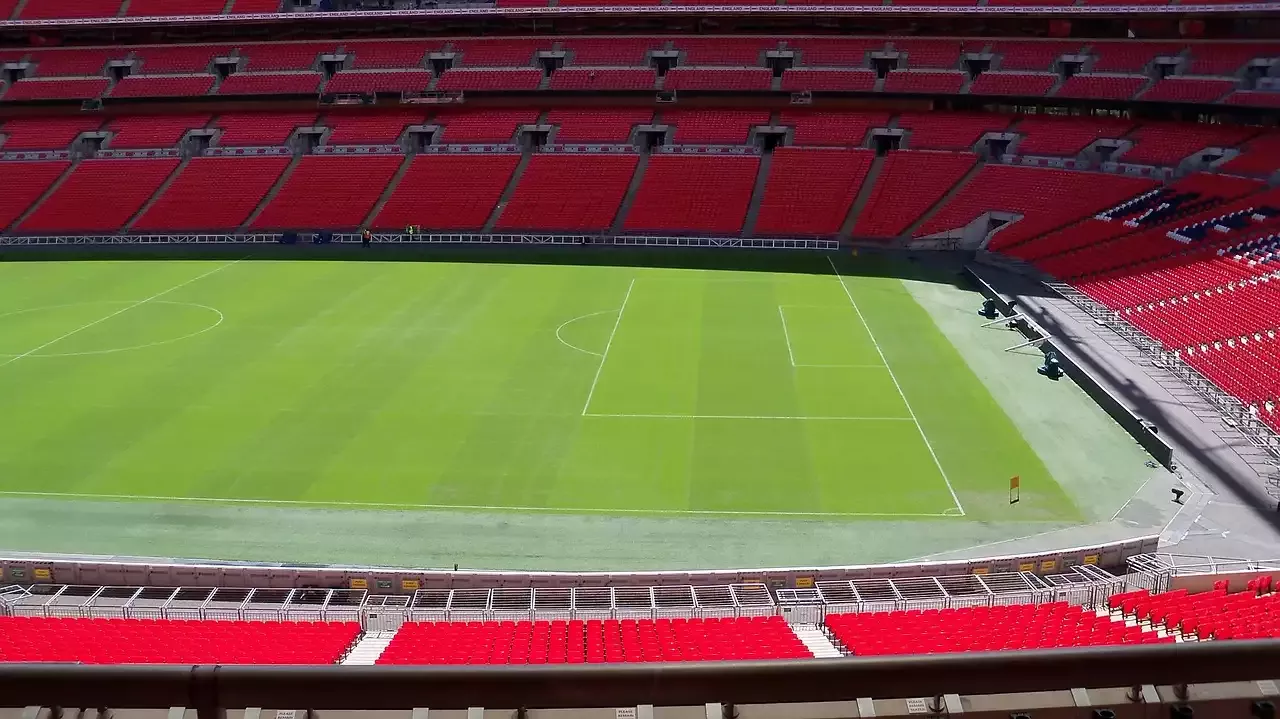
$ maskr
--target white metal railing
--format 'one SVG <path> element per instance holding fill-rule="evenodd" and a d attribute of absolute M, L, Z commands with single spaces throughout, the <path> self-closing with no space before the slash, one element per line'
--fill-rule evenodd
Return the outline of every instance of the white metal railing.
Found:
<path fill-rule="evenodd" d="M 446 245 L 467 244 L 521 244 L 690 247 L 727 247 L 731 248 L 833 250 L 840 249 L 839 241 L 824 239 L 711 237 L 693 237 L 650 235 L 578 235 L 547 233 L 494 234 L 476 233 L 438 233 L 414 234 L 381 232 L 372 234 L 371 241 L 378 244 Z M 224 234 L 208 233 L 184 234 L 96 235 L 0 236 L 0 246 L 105 245 L 148 244 L 152 245 L 261 244 L 279 243 L 283 233 Z M 361 234 L 341 232 L 331 234 L 331 243 L 356 244 L 361 242 Z M 306 244 L 317 232 L 300 232 L 298 242 Z"/>

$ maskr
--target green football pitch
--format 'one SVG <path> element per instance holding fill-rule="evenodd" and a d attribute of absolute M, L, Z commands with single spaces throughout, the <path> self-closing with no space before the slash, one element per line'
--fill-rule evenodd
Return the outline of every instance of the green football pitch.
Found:
<path fill-rule="evenodd" d="M 418 509 L 526 513 L 848 520 L 996 521 L 1008 513 L 1010 476 L 1021 477 L 1020 518 L 1072 522 L 1081 514 L 964 360 L 882 260 L 815 254 L 786 262 L 787 272 L 573 264 L 257 260 L 0 262 L 0 496 L 79 500 L 180 501 L 351 509 Z"/>

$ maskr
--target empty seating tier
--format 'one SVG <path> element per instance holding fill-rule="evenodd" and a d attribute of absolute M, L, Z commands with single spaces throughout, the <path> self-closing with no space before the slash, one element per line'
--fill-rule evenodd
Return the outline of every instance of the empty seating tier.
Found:
<path fill-rule="evenodd" d="M 223 130 L 218 138 L 218 145 L 223 147 L 236 146 L 283 146 L 296 128 L 315 125 L 316 117 L 315 113 L 225 113 L 217 117 L 211 126 Z"/>
<path fill-rule="evenodd" d="M 891 70 L 885 78 L 884 92 L 913 93 L 953 94 L 960 92 L 966 81 L 966 75 L 960 71 L 924 70 Z"/>
<path fill-rule="evenodd" d="M 1064 602 L 1039 605 L 1023 605 L 826 615 L 826 625 L 831 634 L 855 656 L 892 655 L 1078 647 L 1173 642 L 1173 637 L 1162 637 L 1141 627 L 1127 626 L 1123 620 L 1109 618 Z"/>
<path fill-rule="evenodd" d="M 36 162 L 14 161 L 0 162 L 0 180 L 6 188 L 5 192 L 0 193 L 0 231 L 10 226 L 17 219 L 57 181 L 71 164 L 67 161 L 40 161 Z"/>
<path fill-rule="evenodd" d="M 555 90 L 651 90 L 656 87 L 657 71 L 649 68 L 580 68 L 574 67 L 558 69 L 551 77 L 550 89 Z"/>
<path fill-rule="evenodd" d="M 488 91 L 537 90 L 544 79 L 542 71 L 534 68 L 504 69 L 467 69 L 447 69 L 438 80 L 435 89 L 442 91 L 457 91 L 461 90 Z"/>
<path fill-rule="evenodd" d="M 272 622 L 123 619 L 93 619 L 0 617 L 0 662 L 53 662 L 95 664 L 331 664 L 337 662 L 358 636 L 360 629 L 357 623 Z"/>
<path fill-rule="evenodd" d="M 978 76 L 970 86 L 969 93 L 975 95 L 1005 95 L 1042 96 L 1047 94 L 1057 82 L 1058 76 L 1051 73 L 986 72 Z"/>
<path fill-rule="evenodd" d="M 417 70 L 358 70 L 337 72 L 325 85 L 324 92 L 337 94 L 346 93 L 387 93 L 420 92 L 426 90 L 432 80 L 431 73 L 423 69 Z"/>
<path fill-rule="evenodd" d="M 1213 591 L 1191 594 L 1185 589 L 1150 595 L 1145 590 L 1111 596 L 1109 602 L 1112 611 L 1137 620 L 1147 626 L 1163 628 L 1187 637 L 1222 640 L 1280 638 L 1280 593 L 1272 591 L 1271 576 L 1265 576 L 1251 581 L 1246 591 L 1230 593 L 1222 581 Z"/>
<path fill-rule="evenodd" d="M 782 75 L 782 90 L 790 92 L 803 91 L 871 91 L 875 89 L 876 75 L 872 70 L 813 69 L 802 68 L 785 70 Z"/>
<path fill-rule="evenodd" d="M 683 66 L 672 69 L 666 74 L 663 87 L 667 90 L 769 90 L 772 86 L 772 73 L 766 68 L 704 68 Z"/>
<path fill-rule="evenodd" d="M 747 618 L 586 620 L 556 621 L 406 623 L 380 657 L 377 664 L 539 664 L 790 659 L 808 658 L 812 656 L 780 616 Z"/>
<path fill-rule="evenodd" d="M 795 128 L 792 139 L 794 145 L 856 147 L 863 146 L 871 129 L 888 126 L 889 118 L 888 113 L 876 112 L 824 112 L 784 111 L 781 115 L 779 121 L 781 125 Z"/>
<path fill-rule="evenodd" d="M 138 232 L 164 232 L 233 231 L 243 225 L 284 171 L 290 161 L 287 157 L 198 157 L 190 160 L 173 181 L 131 227 Z"/>
<path fill-rule="evenodd" d="M 81 133 L 97 130 L 101 124 L 101 119 L 89 117 L 36 117 L 10 120 L 0 127 L 0 131 L 6 138 L 2 147 L 5 151 L 28 150 L 66 150 Z"/>
<path fill-rule="evenodd" d="M 675 125 L 675 142 L 679 144 L 745 144 L 753 127 L 768 124 L 770 114 L 766 111 L 744 110 L 721 110 L 717 111 L 680 111 L 662 112 L 660 124 Z"/>
<path fill-rule="evenodd" d="M 924 113 L 902 113 L 898 119 L 898 126 L 910 132 L 906 145 L 912 149 L 933 149 L 970 150 L 985 133 L 1005 131 L 1011 121 L 1008 116 Z"/>
<path fill-rule="evenodd" d="M 653 113 L 650 109 L 590 110 L 558 109 L 549 111 L 546 118 L 546 123 L 558 127 L 554 137 L 556 143 L 627 143 L 635 126 L 652 123 Z"/>
<path fill-rule="evenodd" d="M 519 156 L 514 154 L 455 155 L 442 154 L 416 156 L 372 224 L 375 229 L 399 230 L 411 224 L 430 230 L 481 230 L 492 213 L 519 161 Z"/>
<path fill-rule="evenodd" d="M 115 98 L 138 97 L 182 97 L 206 95 L 212 89 L 215 79 L 213 75 L 203 74 L 185 74 L 181 75 L 136 75 L 127 77 L 118 82 L 111 90 L 109 96 Z"/>
<path fill-rule="evenodd" d="M 165 116 L 146 116 L 117 118 L 109 122 L 106 128 L 112 133 L 108 145 L 109 149 L 154 148 L 168 148 L 176 146 L 188 130 L 203 128 L 210 119 L 208 115 L 167 115 Z"/>
<path fill-rule="evenodd" d="M 532 124 L 537 121 L 539 114 L 538 110 L 496 110 L 491 111 L 448 113 L 442 113 L 432 118 L 431 123 L 444 125 L 443 140 L 447 143 L 506 143 L 514 140 L 518 126 Z"/>
<path fill-rule="evenodd" d="M 1067 79 L 1053 96 L 1068 98 L 1089 98 L 1123 100 L 1132 99 L 1149 81 L 1145 76 L 1132 76 L 1089 74 L 1077 74 Z"/>
<path fill-rule="evenodd" d="M 61 78 L 47 79 L 39 78 L 18 80 L 3 93 L 3 100 L 7 102 L 33 100 L 55 100 L 59 99 L 76 100 L 86 100 L 100 97 L 109 88 L 109 79 L 102 77 L 93 78 Z"/>
<path fill-rule="evenodd" d="M 404 161 L 404 157 L 383 155 L 348 156 L 336 155 L 303 156 L 278 191 L 251 224 L 254 229 L 269 230 L 300 230 L 317 229 L 354 230 L 361 227 L 394 173 Z"/>
<path fill-rule="evenodd" d="M 137 17 L 154 16 L 208 15 L 217 15 L 222 13 L 227 0 L 130 0 L 126 13 L 127 16 Z"/>
<path fill-rule="evenodd" d="M 1132 129 L 1133 124 L 1127 121 L 1092 118 L 1060 118 L 1048 116 L 1031 116 L 1019 121 L 1012 130 L 1022 136 L 1015 149 L 1017 155 L 1076 156 L 1098 139 L 1119 139 Z"/>
<path fill-rule="evenodd" d="M 423 124 L 425 118 L 421 112 L 396 112 L 362 113 L 330 113 L 322 120 L 325 126 L 332 128 L 325 142 L 330 145 L 357 144 L 395 144 L 408 127 Z"/>
<path fill-rule="evenodd" d="M 1079 172 L 1055 169 L 990 164 L 985 166 L 945 205 L 918 229 L 917 236 L 961 228 L 989 211 L 1000 211 L 1020 216 L 1000 230 L 991 241 L 994 248 L 1035 237 L 1094 214 L 1150 189 L 1156 185 L 1152 180 L 1101 173 Z"/>
<path fill-rule="evenodd" d="M 15 231 L 21 234 L 95 233 L 113 233 L 119 231 L 156 191 L 178 166 L 178 159 L 88 159 L 80 162 L 66 179 L 21 222 Z"/>
<path fill-rule="evenodd" d="M 868 150 L 780 148 L 774 152 L 755 227 L 755 235 L 791 235 L 832 236 L 837 234 L 846 219 L 874 158 L 874 153 Z"/>
<path fill-rule="evenodd" d="M 759 164 L 758 157 L 662 154 L 651 157 L 641 185 L 625 221 L 626 230 L 685 232 L 733 235 L 741 231 L 754 185 Z"/>
<path fill-rule="evenodd" d="M 259 73 L 235 73 L 224 79 L 218 88 L 217 94 L 222 95 L 294 94 L 318 94 L 324 79 L 320 72 L 301 72 Z"/>
<path fill-rule="evenodd" d="M 573 232 L 605 232 L 611 228 L 638 163 L 637 155 L 590 155 L 538 154 L 532 158 L 497 223 L 498 230 L 527 230 Z"/>
<path fill-rule="evenodd" d="M 854 237 L 891 237 L 900 235 L 919 217 L 942 198 L 977 162 L 977 156 L 970 153 L 898 150 L 889 152 L 866 204 L 854 227 Z"/>

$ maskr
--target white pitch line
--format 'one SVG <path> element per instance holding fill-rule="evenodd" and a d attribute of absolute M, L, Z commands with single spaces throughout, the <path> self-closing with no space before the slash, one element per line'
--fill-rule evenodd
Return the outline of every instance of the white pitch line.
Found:
<path fill-rule="evenodd" d="M 604 366 L 614 338 L 635 283 L 635 279 L 632 277 L 622 304 L 618 311 L 618 315 L 610 334 L 603 353 L 592 383 L 582 411 L 582 416 L 587 416 L 589 407 L 596 387 Z"/>
<path fill-rule="evenodd" d="M 880 364 L 796 364 L 795 366 L 799 368 L 816 368 L 839 369 L 887 369 L 886 365 Z"/>
<path fill-rule="evenodd" d="M 708 419 L 731 420 L 808 420 L 831 421 L 890 421 L 913 422 L 913 418 L 907 417 L 847 416 L 786 416 L 764 415 L 713 415 L 691 414 L 628 414 L 606 413 L 587 413 L 583 417 L 614 418 L 676 419 Z"/>
<path fill-rule="evenodd" d="M 868 334 L 889 375 L 905 405 L 938 469 L 961 515 L 965 514 L 963 507 L 937 455 L 911 406 L 870 327 L 852 295 L 848 287 L 830 255 L 826 257 L 837 279 Z"/>
<path fill-rule="evenodd" d="M 220 266 L 210 271 L 181 283 L 147 298 L 128 305 L 106 316 L 77 328 L 26 352 L 12 357 L 0 363 L 0 368 L 24 358 L 33 355 L 46 348 L 83 331 L 113 318 L 128 311 L 164 296 L 183 287 L 241 262 L 245 258 L 242 258 Z"/>
<path fill-rule="evenodd" d="M 613 310 L 604 310 L 579 316 L 566 321 L 557 327 L 555 334 L 556 338 L 564 345 L 580 352 L 598 357 L 602 357 L 601 353 L 596 352 L 579 347 L 564 340 L 560 333 L 562 329 L 570 324 L 580 320 L 613 312 Z"/>
<path fill-rule="evenodd" d="M 789 337 L 789 332 L 782 305 L 779 305 L 778 310 L 781 321 L 788 352 L 790 360 L 791 366 L 796 367 L 797 365 L 794 355 L 792 346 Z"/>
<path fill-rule="evenodd" d="M 310 500 L 291 500 L 135 495 L 81 493 L 68 492 L 0 491 L 0 496 L 128 501 L 153 501 L 226 504 L 383 509 L 450 510 L 483 511 L 513 511 L 543 513 L 594 514 L 683 515 L 770 517 L 840 517 L 931 518 L 956 516 L 942 513 L 808 512 L 654 509 L 509 506 L 358 502 Z"/>

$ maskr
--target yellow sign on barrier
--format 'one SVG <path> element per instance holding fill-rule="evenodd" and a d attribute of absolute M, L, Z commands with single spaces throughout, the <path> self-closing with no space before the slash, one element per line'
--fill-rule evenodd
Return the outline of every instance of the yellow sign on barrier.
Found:
<path fill-rule="evenodd" d="M 33 571 L 33 578 L 39 581 L 48 581 L 52 579 L 51 570 L 47 568 L 35 568 Z"/>
<path fill-rule="evenodd" d="M 420 589 L 420 581 L 417 579 L 402 579 L 401 586 L 403 591 L 415 591 Z"/>
<path fill-rule="evenodd" d="M 350 588 L 364 590 L 368 588 L 368 583 L 367 579 L 361 578 L 352 578 L 350 581 Z"/>

